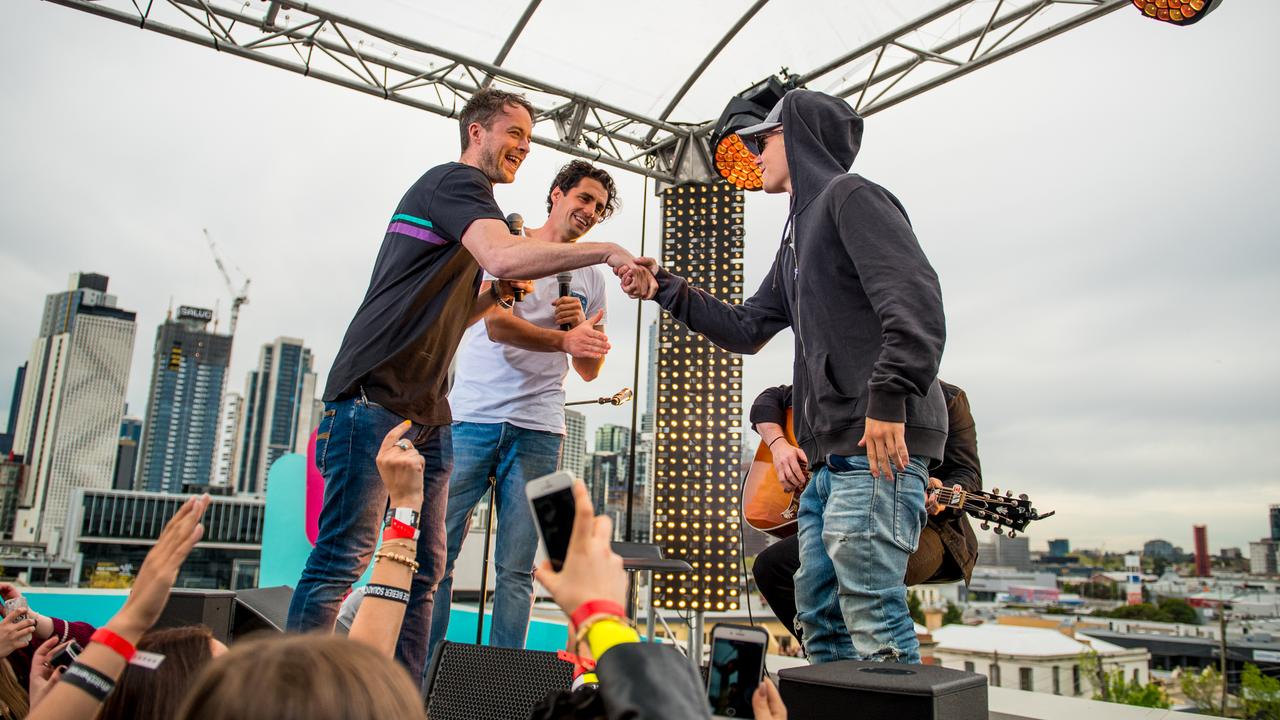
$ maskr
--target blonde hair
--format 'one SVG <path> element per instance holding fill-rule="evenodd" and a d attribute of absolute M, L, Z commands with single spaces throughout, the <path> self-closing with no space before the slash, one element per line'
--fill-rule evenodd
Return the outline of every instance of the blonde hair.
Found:
<path fill-rule="evenodd" d="M 426 717 L 420 689 L 403 667 L 367 646 L 344 637 L 328 635 L 273 636 L 239 643 L 226 654 L 210 663 L 194 683 L 176 716 L 181 720 L 242 720 L 247 717 L 263 717 L 275 720 L 419 720 Z"/>
<path fill-rule="evenodd" d="M 29 711 L 28 699 L 26 688 L 18 680 L 7 658 L 0 658 L 0 682 L 0 718 L 25 718 Z"/>

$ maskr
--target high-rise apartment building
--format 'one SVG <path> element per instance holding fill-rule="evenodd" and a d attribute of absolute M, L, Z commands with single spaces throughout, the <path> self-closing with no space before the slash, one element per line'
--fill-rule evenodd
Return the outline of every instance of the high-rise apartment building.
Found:
<path fill-rule="evenodd" d="M 13 447 L 29 465 L 13 532 L 15 541 L 41 543 L 55 552 L 65 532 L 64 524 L 73 488 L 111 488 L 136 328 L 136 313 L 119 308 L 116 297 L 107 293 L 108 277 L 91 273 L 73 273 L 67 291 L 47 295 L 38 335 L 29 355 Z"/>
<path fill-rule="evenodd" d="M 265 493 L 268 469 L 282 455 L 293 452 L 305 452 L 307 438 L 320 419 L 311 417 L 315 412 L 315 376 L 311 352 L 300 339 L 281 337 L 262 346 L 258 367 L 248 374 L 244 398 L 244 408 L 240 418 L 238 447 L 233 462 L 236 492 L 258 494 Z"/>
<path fill-rule="evenodd" d="M 140 418 L 125 416 L 121 422 L 112 488 L 119 490 L 133 490 L 136 481 L 139 452 L 143 428 L 143 422 Z"/>
<path fill-rule="evenodd" d="M 595 436 L 595 444 L 594 451 L 598 453 L 604 452 L 611 453 L 629 453 L 630 441 L 630 432 L 627 427 L 611 424 L 605 424 L 597 429 Z"/>
<path fill-rule="evenodd" d="M 157 328 L 147 412 L 143 435 L 140 471 L 136 487 L 143 491 L 180 493 L 185 485 L 206 485 L 213 480 L 221 398 L 230 359 L 232 337 L 211 332 L 207 327 L 213 318 L 212 310 L 181 305 L 176 317 L 170 316 Z"/>
<path fill-rule="evenodd" d="M 569 409 L 565 409 L 566 435 L 560 461 L 559 469 L 568 471 L 576 478 L 583 478 L 583 466 L 587 456 L 586 441 L 586 418 L 582 413 Z"/>
<path fill-rule="evenodd" d="M 4 432 L 0 433 L 0 457 L 8 457 L 12 451 L 13 442 L 27 366 L 25 363 L 17 368 L 10 403 L 7 422 Z"/>
<path fill-rule="evenodd" d="M 234 392 L 227 392 L 223 399 L 219 422 L 218 440 L 215 457 L 214 474 L 210 484 L 216 487 L 228 487 L 232 485 L 234 462 L 240 439 L 239 426 L 244 404 L 243 396 Z"/>

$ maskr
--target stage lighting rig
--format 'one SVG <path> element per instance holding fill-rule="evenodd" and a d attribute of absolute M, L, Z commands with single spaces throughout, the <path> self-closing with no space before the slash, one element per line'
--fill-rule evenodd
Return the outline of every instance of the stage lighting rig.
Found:
<path fill-rule="evenodd" d="M 1221 0 L 1133 0 L 1133 4 L 1145 15 L 1153 19 L 1181 26 L 1194 24 L 1221 4 Z"/>
<path fill-rule="evenodd" d="M 755 164 L 754 157 L 736 133 L 740 129 L 762 122 L 768 113 L 787 91 L 797 87 L 796 76 L 784 74 L 783 78 L 769 77 L 730 100 L 717 122 L 711 139 L 714 150 L 714 162 L 718 173 L 733 186 L 746 190 L 758 190 L 762 188 L 763 180 L 760 170 Z"/>

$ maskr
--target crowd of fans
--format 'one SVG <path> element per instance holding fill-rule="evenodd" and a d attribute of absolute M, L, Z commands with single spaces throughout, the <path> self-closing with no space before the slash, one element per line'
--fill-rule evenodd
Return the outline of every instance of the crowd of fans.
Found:
<path fill-rule="evenodd" d="M 154 629 L 183 562 L 203 534 L 202 517 L 210 501 L 208 495 L 190 498 L 169 521 L 139 570 L 124 607 L 101 628 L 40 615 L 13 585 L 0 584 L 7 610 L 0 629 L 0 720 L 136 720 L 140 719 L 227 720 L 260 717 L 275 720 L 358 720 L 426 718 L 421 687 L 393 657 L 406 605 L 395 590 L 408 591 L 414 570 L 415 543 L 386 541 L 373 566 L 369 586 L 388 589 L 365 594 L 346 637 L 331 634 L 263 635 L 242 640 L 229 649 L 202 626 Z M 627 582 L 621 558 L 611 550 L 612 524 L 608 517 L 594 517 L 586 490 L 579 482 L 574 489 L 577 505 L 570 548 L 559 573 L 544 563 L 535 575 L 570 618 L 570 648 L 596 683 L 547 698 L 535 711 L 536 718 L 705 718 L 710 716 L 701 683 L 691 664 L 669 645 L 642 643 L 621 613 Z M 419 452 L 398 452 L 395 445 L 408 427 L 407 423 L 390 431 L 376 460 L 394 508 L 421 504 L 423 461 Z M 785 720 L 787 714 L 773 685 L 766 679 L 752 698 L 756 719 Z M 75 659 L 68 658 L 67 647 L 83 648 Z"/>

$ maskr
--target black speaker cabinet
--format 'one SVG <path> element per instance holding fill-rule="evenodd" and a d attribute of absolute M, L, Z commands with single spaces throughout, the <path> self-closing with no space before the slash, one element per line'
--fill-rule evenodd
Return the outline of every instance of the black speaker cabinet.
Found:
<path fill-rule="evenodd" d="M 891 718 L 895 720 L 989 720 L 986 676 L 930 665 L 910 665 L 850 660 L 781 670 L 779 690 L 791 720 L 837 720 L 841 718 Z"/>
<path fill-rule="evenodd" d="M 484 646 L 444 641 L 437 644 L 427 671 L 426 686 L 427 716 L 433 720 L 527 720 L 534 706 L 550 693 L 567 690 L 571 687 L 573 664 L 557 658 L 557 653 Z"/>
<path fill-rule="evenodd" d="M 257 631 L 283 631 L 293 590 L 286 586 L 236 591 L 227 590 L 173 589 L 155 627 L 159 628 L 204 625 L 211 629 L 215 638 L 229 644 L 236 638 Z"/>

